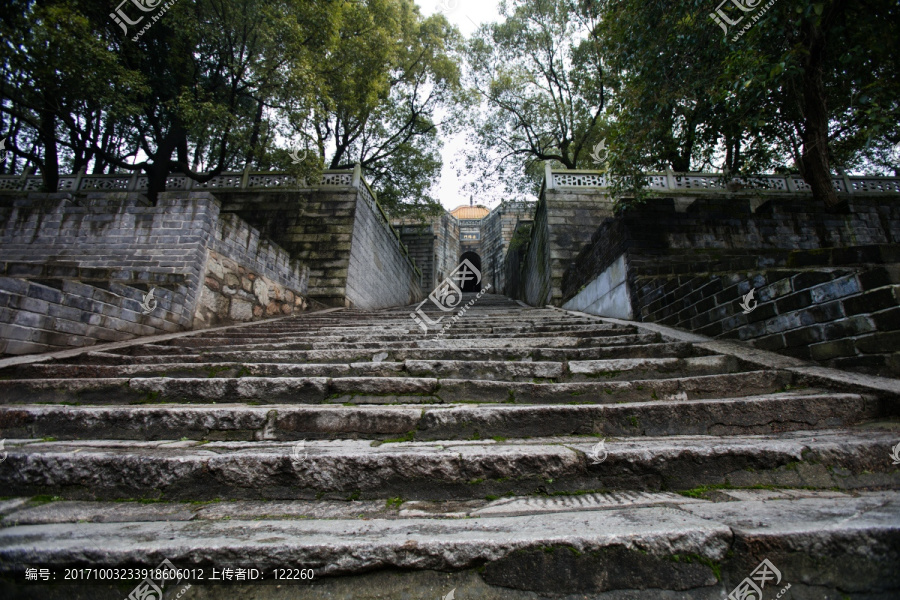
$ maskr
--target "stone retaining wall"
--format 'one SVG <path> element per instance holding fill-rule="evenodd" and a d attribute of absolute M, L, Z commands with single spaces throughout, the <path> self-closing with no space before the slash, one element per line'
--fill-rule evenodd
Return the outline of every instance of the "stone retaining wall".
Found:
<path fill-rule="evenodd" d="M 377 215 L 378 209 L 365 197 L 364 184 L 361 180 L 358 187 L 337 185 L 315 189 L 287 191 L 263 190 L 259 191 L 223 190 L 215 192 L 223 204 L 223 212 L 235 214 L 286 250 L 290 257 L 309 267 L 308 296 L 311 301 L 327 306 L 352 306 L 362 308 L 377 308 L 411 303 L 421 293 L 415 265 L 393 233 Z"/>
<path fill-rule="evenodd" d="M 509 283 L 506 290 L 508 296 L 524 301 L 534 306 L 541 306 L 547 304 L 560 305 L 563 297 L 562 285 L 564 272 L 583 247 L 590 242 L 592 235 L 602 220 L 612 215 L 613 203 L 607 196 L 583 190 L 543 189 L 534 213 L 534 222 L 531 241 L 520 270 L 520 276 L 517 284 Z"/>
<path fill-rule="evenodd" d="M 0 196 L 0 255 L 0 354 L 24 354 L 207 326 L 214 323 L 249 320 L 303 310 L 307 276 L 298 263 L 292 263 L 285 251 L 260 239 L 260 233 L 230 214 L 220 218 L 220 204 L 209 192 L 169 192 L 161 195 L 156 206 L 149 205 L 141 194 L 121 192 L 7 194 Z M 230 275 L 260 281 L 247 309 L 232 298 L 245 290 L 229 293 Z"/>
<path fill-rule="evenodd" d="M 663 323 L 714 337 L 738 338 L 763 348 L 841 368 L 886 375 L 900 375 L 900 208 L 892 198 L 855 197 L 844 214 L 829 213 L 808 199 L 774 198 L 764 203 L 748 198 L 706 196 L 698 199 L 654 198 L 622 217 L 606 219 L 566 271 L 563 281 L 563 307 L 600 315 Z"/>
<path fill-rule="evenodd" d="M 388 226 L 386 217 L 372 200 L 365 197 L 363 189 L 357 199 L 346 283 L 346 298 L 351 307 L 369 310 L 411 304 L 422 299 L 421 276 L 398 237 Z"/>

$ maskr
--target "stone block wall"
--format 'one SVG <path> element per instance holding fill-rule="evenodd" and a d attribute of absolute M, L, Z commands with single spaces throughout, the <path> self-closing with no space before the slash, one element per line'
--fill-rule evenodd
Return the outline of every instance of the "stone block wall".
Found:
<path fill-rule="evenodd" d="M 308 289 L 309 268 L 292 259 L 285 250 L 261 237 L 259 231 L 246 223 L 234 214 L 221 214 L 217 222 L 215 235 L 207 255 L 205 278 L 194 318 L 194 329 L 230 322 L 241 322 L 288 315 L 305 310 L 309 306 L 302 291 Z"/>
<path fill-rule="evenodd" d="M 360 182 L 359 187 L 337 185 L 315 189 L 284 191 L 256 191 L 224 190 L 215 192 L 222 201 L 222 212 L 236 215 L 254 227 L 288 253 L 290 258 L 309 267 L 308 296 L 310 301 L 326 306 L 353 306 L 361 308 L 372 308 L 407 304 L 420 293 L 418 278 L 412 258 L 408 256 L 367 194 L 364 183 Z"/>
<path fill-rule="evenodd" d="M 506 277 L 505 258 L 515 229 L 519 220 L 526 220 L 531 221 L 535 208 L 533 203 L 522 201 L 507 201 L 492 210 L 490 214 L 483 219 L 482 224 L 481 255 L 482 259 L 483 285 L 490 282 L 492 291 L 500 292 L 506 288 Z"/>
<path fill-rule="evenodd" d="M 182 329 L 182 305 L 184 294 L 176 291 L 184 288 L 183 280 L 177 275 L 155 275 L 149 280 L 111 280 L 105 270 L 80 268 L 72 264 L 36 265 L 32 263 L 16 263 L 0 262 L 0 354 L 18 355 L 50 351 L 64 348 L 85 346 L 100 342 L 119 341 L 137 336 L 173 332 Z M 142 303 L 149 285 L 155 286 L 156 309 L 151 314 L 143 314 Z"/>
<path fill-rule="evenodd" d="M 422 272 L 423 291 L 429 291 L 435 287 L 434 282 L 435 253 L 437 250 L 433 223 L 416 224 L 408 223 L 394 223 L 395 229 L 399 232 L 401 241 L 407 248 L 410 256 Z"/>
<path fill-rule="evenodd" d="M 289 256 L 276 246 L 259 242 L 259 233 L 231 217 L 220 220 L 220 203 L 208 192 L 169 192 L 161 195 L 155 207 L 137 193 L 100 192 L 84 194 L 5 194 L 0 197 L 0 255 L 0 354 L 26 354 L 206 326 L 212 323 L 246 319 L 231 314 L 231 306 L 215 318 L 199 309 L 203 297 L 208 305 L 223 307 L 222 286 L 216 291 L 211 289 L 216 276 L 207 277 L 208 256 L 223 267 L 221 283 L 226 284 L 225 266 L 238 274 L 259 276 L 283 298 L 292 291 L 291 311 L 302 309 L 295 296 L 304 296 L 304 275 L 298 264 L 285 271 Z M 256 316 L 251 308 L 251 319 L 273 314 L 267 310 Z M 153 301 L 141 306 L 152 289 Z M 283 301 L 277 305 L 278 314 L 285 314 Z"/>
<path fill-rule="evenodd" d="M 613 213 L 613 203 L 608 196 L 590 191 L 545 188 L 535 209 L 532 237 L 521 271 L 521 280 L 516 287 L 508 286 L 507 294 L 535 306 L 550 304 L 560 306 L 563 301 L 562 283 L 565 271 L 579 253 L 590 241 L 599 224 Z"/>
<path fill-rule="evenodd" d="M 874 196 L 853 198 L 844 214 L 829 213 L 808 198 L 774 198 L 765 203 L 745 198 L 704 196 L 691 202 L 669 198 L 655 198 L 624 216 L 605 220 L 564 276 L 564 307 L 619 318 L 627 310 L 638 320 L 663 323 L 709 336 L 747 340 L 755 346 L 836 367 L 892 376 L 900 376 L 900 207 L 892 199 Z M 752 289 L 755 293 L 747 314 L 741 304 Z"/>
<path fill-rule="evenodd" d="M 346 282 L 346 298 L 350 305 L 357 308 L 369 310 L 410 304 L 422 300 L 421 275 L 398 237 L 389 227 L 387 219 L 372 199 L 366 197 L 361 193 L 357 201 Z"/>
<path fill-rule="evenodd" d="M 504 258 L 504 265 L 505 273 L 504 277 L 505 287 L 501 292 L 512 298 L 520 299 L 524 297 L 524 283 L 525 277 L 523 270 L 529 250 L 532 231 L 534 220 L 519 220 L 513 232 L 513 239 Z M 523 240 L 518 242 L 514 240 Z"/>
<path fill-rule="evenodd" d="M 286 251 L 290 258 L 309 267 L 308 295 L 311 301 L 327 306 L 346 306 L 346 286 L 358 191 L 354 188 L 345 187 L 332 189 L 312 189 L 288 191 L 241 191 L 227 190 L 217 191 L 217 196 L 222 200 L 223 212 L 235 214 Z"/>
<path fill-rule="evenodd" d="M 459 221 L 447 213 L 443 213 L 424 224 L 407 221 L 395 221 L 394 224 L 400 233 L 401 241 L 408 247 L 410 256 L 422 272 L 422 293 L 429 293 L 458 266 L 461 253 L 459 239 Z"/>

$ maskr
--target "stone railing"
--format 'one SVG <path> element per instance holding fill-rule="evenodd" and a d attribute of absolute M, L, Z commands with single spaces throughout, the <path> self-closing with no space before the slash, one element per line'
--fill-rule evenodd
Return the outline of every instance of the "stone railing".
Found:
<path fill-rule="evenodd" d="M 320 182 L 314 185 L 289 174 L 273 172 L 253 172 L 248 169 L 242 172 L 232 172 L 222 173 L 203 183 L 198 182 L 185 175 L 179 174 L 172 174 L 167 177 L 166 191 L 224 189 L 250 190 L 279 188 L 284 189 L 305 189 L 335 186 L 342 187 L 350 187 L 354 180 L 354 170 L 323 170 Z M 140 191 L 148 189 L 148 177 L 137 172 L 131 174 L 111 174 L 95 175 L 81 174 L 61 176 L 59 180 L 58 191 Z M 42 184 L 41 176 L 21 175 L 19 176 L 0 176 L 0 191 L 40 191 Z"/>
<path fill-rule="evenodd" d="M 664 173 L 646 173 L 647 189 L 654 191 L 691 193 L 707 191 L 714 192 L 730 191 L 734 189 L 781 193 L 810 193 L 810 187 L 799 174 L 785 175 L 760 175 L 726 178 L 724 174 L 704 173 L 677 173 L 669 171 Z M 545 172 L 544 189 L 607 188 L 614 177 L 600 171 L 584 170 L 553 170 L 547 165 Z M 875 193 L 900 194 L 900 177 L 846 176 L 832 178 L 837 193 Z"/>
<path fill-rule="evenodd" d="M 421 278 L 421 272 L 409 255 L 406 246 L 401 242 L 399 233 L 392 227 L 386 214 L 378 202 L 376 194 L 362 177 L 359 165 L 351 170 L 323 170 L 319 183 L 313 185 L 306 181 L 285 173 L 271 172 L 254 172 L 246 169 L 242 172 L 230 172 L 222 173 L 203 183 L 198 182 L 183 174 L 172 174 L 167 177 L 166 191 L 194 191 L 224 189 L 230 190 L 317 189 L 336 187 L 357 188 L 360 194 L 371 206 L 384 227 L 390 231 L 402 252 Z M 109 174 L 97 175 L 79 174 L 59 177 L 58 191 L 88 192 L 93 191 L 142 191 L 148 189 L 148 177 L 137 172 L 131 174 Z M 42 187 L 42 177 L 26 174 L 16 176 L 0 176 L 0 191 L 40 191 Z"/>

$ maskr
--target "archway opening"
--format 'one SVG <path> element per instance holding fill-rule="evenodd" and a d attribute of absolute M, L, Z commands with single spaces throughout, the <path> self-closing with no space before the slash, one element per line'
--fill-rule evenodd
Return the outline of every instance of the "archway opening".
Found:
<path fill-rule="evenodd" d="M 460 258 L 460 266 L 466 259 L 477 271 L 477 273 L 469 273 L 464 275 L 461 288 L 464 293 L 481 291 L 481 258 L 477 253 L 469 251 L 462 254 Z"/>

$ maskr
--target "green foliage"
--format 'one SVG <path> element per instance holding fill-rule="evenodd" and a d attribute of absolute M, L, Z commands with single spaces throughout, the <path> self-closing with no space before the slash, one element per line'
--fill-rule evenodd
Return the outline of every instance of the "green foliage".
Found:
<path fill-rule="evenodd" d="M 608 83 L 614 99 L 610 106 L 611 170 L 624 176 L 619 193 L 638 192 L 647 183 L 640 173 L 671 168 L 676 171 L 718 170 L 733 174 L 800 171 L 809 182 L 817 176 L 812 164 L 880 173 L 887 168 L 900 169 L 886 160 L 889 146 L 900 139 L 900 80 L 897 75 L 898 55 L 891 43 L 873 43 L 874 39 L 895 40 L 900 7 L 890 0 L 854 3 L 845 0 L 777 2 L 767 9 L 749 14 L 725 36 L 709 15 L 717 4 L 703 0 L 650 0 L 585 0 L 581 10 L 600 17 L 594 35 L 608 65 Z"/>
<path fill-rule="evenodd" d="M 181 171 L 201 183 L 226 170 L 280 170 L 309 181 L 318 180 L 323 167 L 342 168 L 358 163 L 381 190 L 380 199 L 386 210 L 401 202 L 430 204 L 429 187 L 440 167 L 435 111 L 448 102 L 458 85 L 458 61 L 454 56 L 458 34 L 442 16 L 423 18 L 412 0 L 201 0 L 174 3 L 153 22 L 151 12 L 124 32 L 109 15 L 113 7 L 84 0 L 14 0 L 0 23 L 0 67 L 3 71 L 0 134 L 8 131 L 11 158 L 5 162 L 8 173 L 37 165 L 49 190 L 55 188 L 59 173 L 87 168 L 92 173 L 143 171 L 148 174 L 151 197 L 164 189 L 167 174 Z M 135 20 L 141 14 L 129 3 L 122 9 Z"/>
<path fill-rule="evenodd" d="M 464 120 L 473 132 L 470 137 L 471 152 L 467 157 L 467 169 L 485 173 L 478 183 L 476 192 L 501 188 L 510 193 L 537 193 L 546 163 L 575 167 L 588 159 L 592 142 L 600 137 L 601 115 L 604 104 L 603 65 L 593 43 L 584 38 L 589 26 L 571 0 L 513 0 L 503 6 L 505 21 L 480 28 L 467 45 L 469 100 L 484 102 L 485 111 L 470 110 Z"/>

